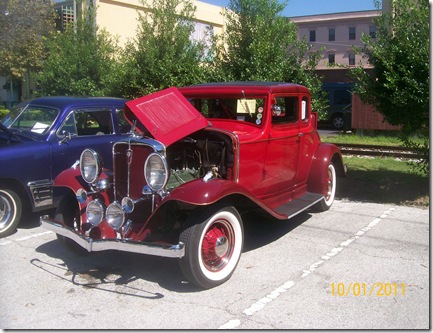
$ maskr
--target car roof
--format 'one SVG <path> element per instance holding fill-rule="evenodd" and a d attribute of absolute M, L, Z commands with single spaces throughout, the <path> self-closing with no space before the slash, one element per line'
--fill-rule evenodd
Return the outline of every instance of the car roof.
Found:
<path fill-rule="evenodd" d="M 104 105 L 104 106 L 111 105 L 122 108 L 127 100 L 127 99 L 118 98 L 112 97 L 82 97 L 60 96 L 50 96 L 48 97 L 40 97 L 22 102 L 20 105 L 28 105 L 26 104 L 39 105 L 50 106 L 55 108 L 62 109 L 69 107 L 73 107 L 77 106 L 84 107 L 88 107 Z"/>
<path fill-rule="evenodd" d="M 218 82 L 198 84 L 179 88 L 179 90 L 186 93 L 193 92 L 206 92 L 204 91 L 221 93 L 228 92 L 239 92 L 239 89 L 243 90 L 244 89 L 249 91 L 278 93 L 279 92 L 293 92 L 298 93 L 302 92 L 309 93 L 309 90 L 304 86 L 297 84 L 285 82 L 252 81 L 235 81 L 233 82 Z"/>

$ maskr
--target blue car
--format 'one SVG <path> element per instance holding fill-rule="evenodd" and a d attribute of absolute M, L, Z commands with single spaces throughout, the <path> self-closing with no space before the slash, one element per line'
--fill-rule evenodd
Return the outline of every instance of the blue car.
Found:
<path fill-rule="evenodd" d="M 14 232 L 20 220 L 23 210 L 37 212 L 55 207 L 60 198 L 53 190 L 52 183 L 54 178 L 62 171 L 74 165 L 80 158 L 81 152 L 86 148 L 92 148 L 102 156 L 108 167 L 112 169 L 112 144 L 130 132 L 130 126 L 123 117 L 123 107 L 127 100 L 118 98 L 100 97 L 44 97 L 34 99 L 20 104 L 0 120 L 0 237 L 4 237 Z"/>

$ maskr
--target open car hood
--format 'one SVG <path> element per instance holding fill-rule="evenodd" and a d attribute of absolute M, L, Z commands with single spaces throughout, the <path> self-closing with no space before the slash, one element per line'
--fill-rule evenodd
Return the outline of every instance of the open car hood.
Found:
<path fill-rule="evenodd" d="M 211 125 L 207 119 L 201 115 L 181 93 L 177 88 L 173 87 L 126 102 L 124 113 L 126 120 L 132 124 L 137 119 L 136 129 L 141 132 L 150 135 L 167 146 L 192 133 Z"/>

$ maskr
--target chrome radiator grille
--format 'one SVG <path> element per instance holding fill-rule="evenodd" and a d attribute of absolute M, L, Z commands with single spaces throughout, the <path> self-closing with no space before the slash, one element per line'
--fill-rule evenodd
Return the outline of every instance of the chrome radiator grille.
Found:
<path fill-rule="evenodd" d="M 122 141 L 115 144 L 113 148 L 113 153 L 114 179 L 115 199 L 120 202 L 126 195 L 132 199 L 137 199 L 141 197 L 143 188 L 146 184 L 144 173 L 144 165 L 147 158 L 154 150 L 151 146 L 138 142 L 127 142 Z"/>

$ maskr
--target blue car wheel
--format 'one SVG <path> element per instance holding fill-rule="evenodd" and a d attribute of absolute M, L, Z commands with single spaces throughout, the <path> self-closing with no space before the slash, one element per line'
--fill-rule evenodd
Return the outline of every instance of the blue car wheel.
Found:
<path fill-rule="evenodd" d="M 21 201 L 18 195 L 14 191 L 5 188 L 0 190 L 0 238 L 5 237 L 9 235 L 14 232 L 18 224 L 21 217 L 22 206 Z"/>

